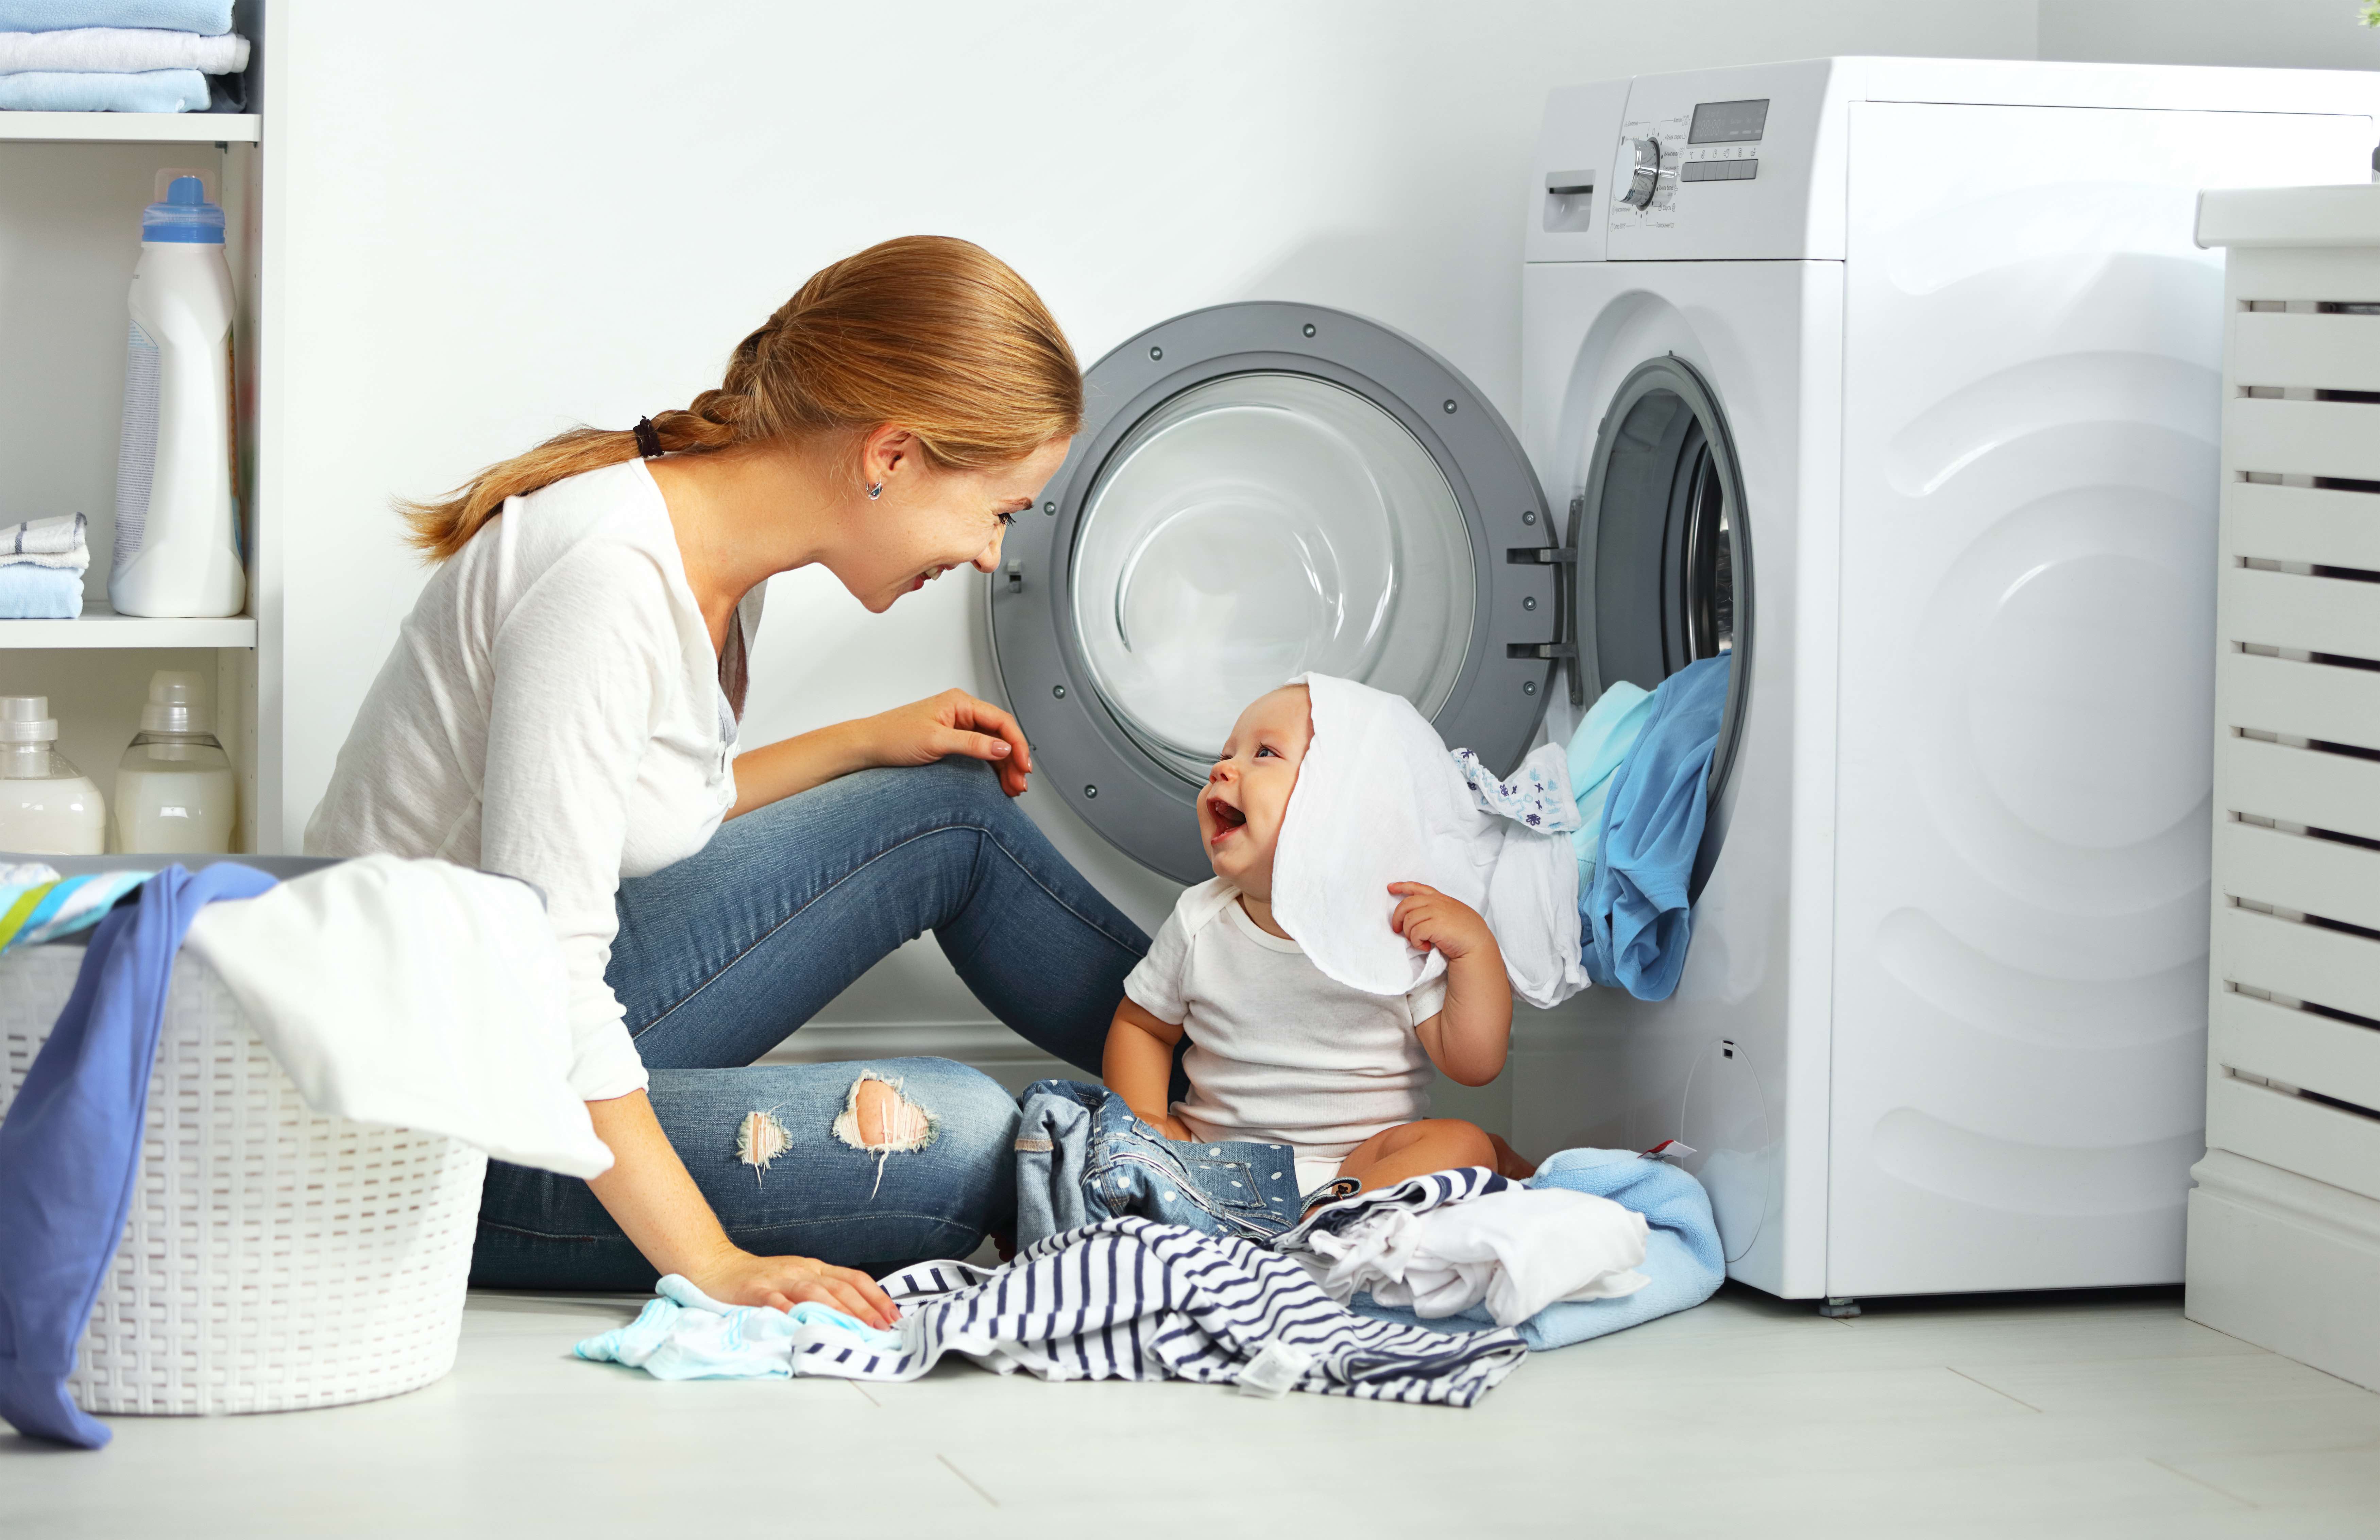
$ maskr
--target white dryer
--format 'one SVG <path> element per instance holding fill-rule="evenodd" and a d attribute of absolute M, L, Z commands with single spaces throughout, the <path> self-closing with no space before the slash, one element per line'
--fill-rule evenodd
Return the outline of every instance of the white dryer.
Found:
<path fill-rule="evenodd" d="M 1639 79 L 1555 91 L 1528 189 L 1521 438 L 1576 551 L 1578 685 L 1557 688 L 1555 733 L 1611 681 L 1646 684 L 1721 649 L 1738 658 L 1689 959 L 1675 996 L 1658 1004 L 1593 989 L 1518 1059 L 1515 1122 L 1524 1147 L 1685 1141 L 1714 1199 L 1732 1276 L 1787 1298 L 2120 1285 L 2180 1280 L 2187 1170 L 2201 1153 L 2221 268 L 2191 236 L 2198 188 L 2364 179 L 2380 84 L 2368 74 L 1842 58 Z"/>

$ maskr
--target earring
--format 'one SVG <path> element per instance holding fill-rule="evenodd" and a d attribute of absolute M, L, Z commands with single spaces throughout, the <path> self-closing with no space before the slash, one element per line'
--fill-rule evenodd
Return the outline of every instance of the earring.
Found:
<path fill-rule="evenodd" d="M 867 488 L 868 495 L 870 500 L 880 499 L 882 489 L 882 483 L 873 483 Z"/>

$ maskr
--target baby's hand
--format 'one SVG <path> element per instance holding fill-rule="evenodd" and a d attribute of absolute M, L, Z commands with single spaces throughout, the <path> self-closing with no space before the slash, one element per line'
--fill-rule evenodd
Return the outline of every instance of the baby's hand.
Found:
<path fill-rule="evenodd" d="M 1492 934 L 1478 912 L 1425 884 L 1415 882 L 1390 883 L 1388 891 L 1401 899 L 1391 916 L 1391 928 L 1416 950 L 1436 949 L 1451 964 L 1484 948 L 1492 951 L 1495 945 Z"/>

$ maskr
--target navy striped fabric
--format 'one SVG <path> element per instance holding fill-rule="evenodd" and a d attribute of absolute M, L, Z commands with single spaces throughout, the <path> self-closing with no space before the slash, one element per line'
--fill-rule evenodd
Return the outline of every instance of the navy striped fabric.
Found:
<path fill-rule="evenodd" d="M 901 1351 L 870 1352 L 840 1335 L 795 1333 L 792 1364 L 795 1374 L 879 1380 L 915 1379 L 953 1351 L 1005 1374 L 1020 1368 L 1047 1380 L 1172 1378 L 1411 1402 L 1469 1406 L 1509 1374 L 1527 1352 L 1520 1335 L 1509 1328 L 1453 1333 L 1365 1318 L 1333 1301 L 1295 1261 L 1254 1243 L 1135 1217 L 1121 1217 L 1050 1237 L 996 1271 L 948 1261 L 922 1263 L 881 1280 L 889 1295 L 905 1305 Z"/>

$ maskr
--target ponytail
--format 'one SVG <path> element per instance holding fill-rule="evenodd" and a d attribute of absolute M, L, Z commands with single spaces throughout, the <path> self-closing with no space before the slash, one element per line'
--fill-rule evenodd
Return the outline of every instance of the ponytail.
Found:
<path fill-rule="evenodd" d="M 722 385 L 650 420 L 664 453 L 696 452 L 897 425 L 914 434 L 925 462 L 940 469 L 975 469 L 1020 461 L 1043 444 L 1074 434 L 1082 418 L 1081 375 L 1069 344 L 1037 294 L 1014 271 L 979 247 L 949 236 L 905 236 L 882 243 L 822 269 L 734 351 Z M 488 468 L 443 501 L 400 503 L 413 545 L 434 564 L 455 555 L 513 498 L 573 476 L 640 456 L 635 430 L 578 428 Z"/>

